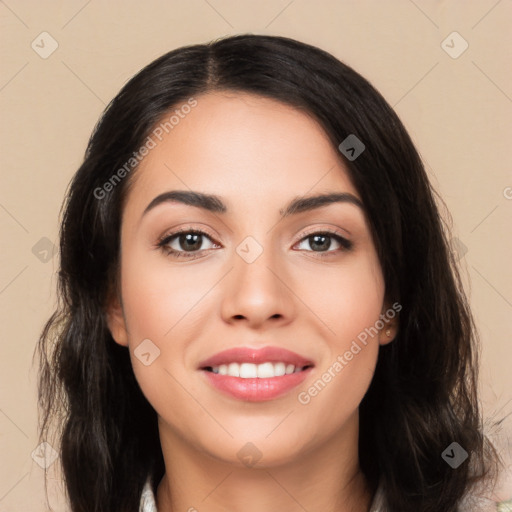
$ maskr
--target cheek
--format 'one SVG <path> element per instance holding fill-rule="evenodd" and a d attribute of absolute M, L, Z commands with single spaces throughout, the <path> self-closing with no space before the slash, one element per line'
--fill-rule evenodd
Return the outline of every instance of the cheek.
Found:
<path fill-rule="evenodd" d="M 382 311 L 384 292 L 384 281 L 376 256 L 371 254 L 366 258 L 353 259 L 349 264 L 330 268 L 302 281 L 302 295 L 308 298 L 307 303 L 321 320 L 317 325 L 322 325 L 321 329 L 327 346 L 326 356 L 317 370 L 313 383 L 299 391 L 297 398 L 299 403 L 312 415 L 318 418 L 323 425 L 334 430 L 348 418 L 358 407 L 371 382 L 374 372 L 379 350 L 378 332 L 375 326 Z"/>
<path fill-rule="evenodd" d="M 373 326 L 378 319 L 382 309 L 384 296 L 384 283 L 382 273 L 376 257 L 371 251 L 363 255 L 348 258 L 338 265 L 326 265 L 321 270 L 315 269 L 310 272 L 301 272 L 300 278 L 296 279 L 298 294 L 318 319 L 325 329 L 323 335 L 328 339 L 331 349 L 341 350 L 368 327 Z"/>
<path fill-rule="evenodd" d="M 173 346 L 182 338 L 183 330 L 193 319 L 195 312 L 195 307 L 215 281 L 210 269 L 209 275 L 189 269 L 182 270 L 175 265 L 171 267 L 165 259 L 165 255 L 155 252 L 149 255 L 135 249 L 129 255 L 122 264 L 122 285 L 123 305 L 128 322 L 130 342 L 134 344 L 145 338 L 149 338 L 159 345 L 169 345 L 169 340 L 173 339 Z M 180 337 L 175 335 L 180 330 Z"/>
<path fill-rule="evenodd" d="M 201 332 L 201 326 L 204 319 L 204 307 L 208 300 L 205 295 L 218 279 L 211 271 L 184 271 L 175 266 L 171 268 L 164 255 L 153 253 L 148 257 L 148 253 L 135 248 L 126 251 L 126 255 L 121 264 L 123 306 L 128 330 L 128 341 L 133 370 L 136 378 L 145 396 L 157 411 L 171 411 L 178 416 L 186 407 L 176 407 L 177 403 L 190 398 L 183 390 L 179 383 L 186 379 L 190 364 L 186 357 L 188 344 Z M 189 392 L 195 391 L 188 385 Z"/>
<path fill-rule="evenodd" d="M 346 359 L 345 352 L 337 353 L 335 358 L 320 369 L 307 388 L 300 390 L 297 396 L 298 408 L 296 417 L 309 418 L 315 418 L 315 440 L 327 439 L 335 435 L 345 425 L 350 425 L 350 419 L 356 415 L 360 404 L 369 387 L 372 380 L 378 353 L 378 348 L 375 344 L 361 349 L 358 353 L 352 355 L 350 360 Z"/>

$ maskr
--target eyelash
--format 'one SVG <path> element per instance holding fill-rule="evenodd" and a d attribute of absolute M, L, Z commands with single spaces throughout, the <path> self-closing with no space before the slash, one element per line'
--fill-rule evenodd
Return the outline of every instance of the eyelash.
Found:
<path fill-rule="evenodd" d="M 171 248 L 168 245 L 171 241 L 181 234 L 192 234 L 205 236 L 211 241 L 216 244 L 210 234 L 200 230 L 184 228 L 166 235 L 158 240 L 157 246 L 168 255 L 177 258 L 184 258 L 192 260 L 200 257 L 194 255 L 204 251 L 178 251 Z M 333 253 L 349 251 L 353 248 L 353 243 L 341 235 L 337 232 L 328 230 L 313 230 L 303 234 L 303 236 L 296 242 L 299 243 L 313 235 L 324 235 L 335 239 L 341 246 L 341 248 L 334 251 L 325 251 L 321 252 L 315 251 L 306 251 L 309 252 L 315 252 L 321 258 L 330 257 Z M 189 256 L 186 254 L 192 254 Z"/>

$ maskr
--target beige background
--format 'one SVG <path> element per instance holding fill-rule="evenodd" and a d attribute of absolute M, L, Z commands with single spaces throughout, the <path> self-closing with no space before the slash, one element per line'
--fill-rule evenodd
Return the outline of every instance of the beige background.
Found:
<path fill-rule="evenodd" d="M 54 309 L 57 257 L 45 252 L 51 243 L 57 244 L 59 210 L 67 184 L 80 163 L 88 137 L 103 108 L 133 74 L 159 55 L 184 44 L 203 42 L 225 35 L 246 32 L 290 36 L 326 49 L 368 78 L 395 108 L 411 134 L 428 167 L 433 182 L 453 215 L 454 237 L 483 344 L 482 398 L 487 416 L 512 412 L 511 331 L 512 300 L 511 243 L 512 182 L 510 150 L 512 97 L 510 64 L 512 5 L 511 0 L 447 1 L 248 0 L 130 1 L 27 1 L 0 0 L 1 66 L 0 90 L 1 126 L 1 152 L 0 224 L 2 245 L 0 271 L 1 343 L 0 380 L 0 511 L 46 511 L 42 483 L 43 471 L 30 456 L 37 446 L 36 367 L 31 365 L 35 343 L 43 324 Z M 465 43 L 454 36 L 441 43 L 455 30 L 470 46 L 454 59 L 442 47 L 457 55 Z M 44 59 L 39 54 L 51 49 L 49 36 L 39 36 L 47 31 L 58 44 L 56 51 Z M 57 489 L 50 499 L 56 510 L 66 510 Z M 507 438 L 503 432 L 498 436 L 504 450 Z"/>

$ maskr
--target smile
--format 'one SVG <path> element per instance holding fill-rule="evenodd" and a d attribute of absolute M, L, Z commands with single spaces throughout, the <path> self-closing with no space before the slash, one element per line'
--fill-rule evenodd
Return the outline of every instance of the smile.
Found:
<path fill-rule="evenodd" d="M 282 348 L 268 346 L 260 349 L 255 349 L 247 347 L 238 347 L 221 352 L 202 362 L 199 367 L 207 383 L 221 393 L 236 399 L 253 402 L 258 402 L 270 400 L 283 396 L 302 383 L 310 373 L 314 366 L 313 362 L 293 352 Z"/>

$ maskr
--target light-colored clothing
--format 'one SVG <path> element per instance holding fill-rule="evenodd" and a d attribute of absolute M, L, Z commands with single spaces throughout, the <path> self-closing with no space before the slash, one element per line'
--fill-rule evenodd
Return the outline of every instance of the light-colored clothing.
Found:
<path fill-rule="evenodd" d="M 150 484 L 149 479 L 145 485 L 142 492 L 140 504 L 139 508 L 139 512 L 157 512 L 156 503 L 155 497 Z"/>
<path fill-rule="evenodd" d="M 158 512 L 156 506 L 156 502 L 155 497 L 150 485 L 149 481 L 147 481 L 144 487 L 141 497 L 139 512 Z M 384 512 L 382 505 L 383 493 L 382 495 L 382 490 L 379 486 L 371 506 L 370 512 Z"/>
<path fill-rule="evenodd" d="M 141 497 L 139 512 L 157 512 L 156 500 L 148 479 L 144 487 Z M 376 492 L 369 512 L 386 512 L 384 508 L 384 495 L 381 486 L 379 486 Z M 512 512 L 512 500 L 510 501 L 504 502 L 494 505 L 492 505 L 492 510 L 498 512 Z M 480 510 L 484 512 L 491 509 L 484 507 Z M 471 507 L 472 512 L 475 512 L 474 507 Z"/>

